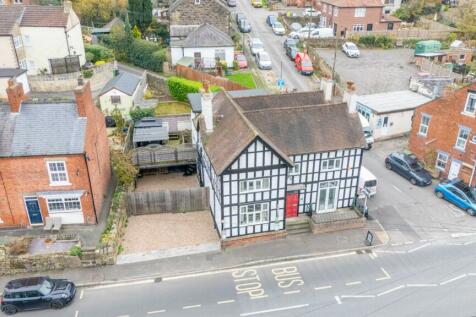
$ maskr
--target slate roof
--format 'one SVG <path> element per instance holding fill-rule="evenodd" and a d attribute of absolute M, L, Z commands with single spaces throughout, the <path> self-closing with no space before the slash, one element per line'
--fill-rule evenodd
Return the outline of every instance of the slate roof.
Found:
<path fill-rule="evenodd" d="M 338 7 L 382 7 L 384 6 L 381 0 L 323 0 L 323 2 L 331 4 Z"/>
<path fill-rule="evenodd" d="M 23 11 L 23 7 L 21 6 L 9 6 L 3 5 L 5 6 L 0 6 L 0 34 L 6 35 L 11 33 L 13 28 L 15 24 L 20 22 L 21 15 Z"/>
<path fill-rule="evenodd" d="M 356 97 L 356 102 L 370 109 L 376 113 L 380 114 L 404 111 L 412 110 L 419 106 L 432 100 L 432 99 L 415 92 L 408 90 L 404 90 L 402 91 L 397 91 L 373 94 L 369 95 L 364 95 Z"/>
<path fill-rule="evenodd" d="M 200 47 L 233 47 L 234 43 L 230 36 L 224 32 L 212 25 L 205 23 L 200 26 L 188 34 L 188 35 L 183 41 L 174 43 L 176 47 L 187 47 L 191 48 Z"/>
<path fill-rule="evenodd" d="M 116 89 L 130 96 L 132 96 L 137 87 L 141 81 L 141 77 L 131 73 L 123 71 L 120 71 L 120 73 L 109 81 L 102 90 L 100 96 L 112 89 Z"/>
<path fill-rule="evenodd" d="M 27 70 L 19 68 L 0 68 L 0 78 L 6 78 L 17 77 L 22 74 L 26 72 Z"/>
<path fill-rule="evenodd" d="M 44 104 L 33 104 L 23 103 L 21 107 L 20 113 L 12 114 L 8 105 L 0 105 L 0 143 L 0 157 L 45 155 L 76 154 L 83 153 L 87 119 L 78 116 L 76 104 L 72 103 Z"/>
<path fill-rule="evenodd" d="M 0 34 L 10 34 L 15 23 L 17 23 L 21 26 L 26 27 L 64 27 L 67 25 L 69 14 L 64 12 L 64 8 L 61 6 L 45 6 L 35 5 L 21 6 L 23 5 L 7 6 L 0 6 Z"/>
<path fill-rule="evenodd" d="M 200 26 L 198 25 L 171 25 L 170 28 L 170 37 L 173 38 L 175 37 L 180 38 L 184 38 L 194 30 Z"/>
<path fill-rule="evenodd" d="M 147 127 L 135 128 L 134 130 L 133 139 L 133 143 L 140 142 L 146 142 L 157 141 L 168 140 L 169 138 L 168 131 L 167 127 L 160 126 L 160 127 L 154 126 L 156 127 Z"/>
<path fill-rule="evenodd" d="M 169 15 L 178 7 L 183 3 L 184 6 L 187 6 L 187 9 L 190 9 L 190 7 L 186 0 L 176 0 L 172 2 L 168 9 Z M 228 10 L 227 6 L 220 0 L 212 0 L 210 1 L 214 1 L 214 2 Z M 209 1 L 210 0 L 205 0 L 205 1 Z"/>
<path fill-rule="evenodd" d="M 228 91 L 231 97 L 235 98 L 242 97 L 246 97 L 264 95 L 270 94 L 269 90 L 263 89 L 245 89 L 247 90 L 242 90 Z M 190 93 L 186 95 L 194 113 L 200 113 L 202 109 L 201 100 L 201 93 Z"/>
<path fill-rule="evenodd" d="M 296 154 L 325 152 L 340 149 L 360 148 L 364 146 L 365 142 L 359 117 L 357 113 L 349 114 L 345 103 L 337 104 L 319 104 L 322 97 L 322 92 L 299 93 L 280 95 L 267 95 L 251 97 L 232 98 L 228 92 L 220 92 L 213 99 L 213 109 L 216 123 L 213 132 L 207 135 L 204 129 L 200 129 L 204 146 L 209 158 L 218 174 L 222 173 L 255 138 L 260 138 L 289 164 L 293 163 L 289 156 Z M 201 115 L 198 120 L 199 127 L 205 123 Z M 249 98 L 244 102 L 240 103 L 240 99 Z M 311 100 L 314 104 L 308 104 Z M 242 103 L 247 108 L 243 108 Z"/>

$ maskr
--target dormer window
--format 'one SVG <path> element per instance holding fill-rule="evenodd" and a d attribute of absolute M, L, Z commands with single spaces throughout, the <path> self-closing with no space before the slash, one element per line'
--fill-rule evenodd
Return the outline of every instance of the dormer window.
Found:
<path fill-rule="evenodd" d="M 476 94 L 474 93 L 468 93 L 468 95 L 463 113 L 468 115 L 475 116 L 476 108 Z"/>

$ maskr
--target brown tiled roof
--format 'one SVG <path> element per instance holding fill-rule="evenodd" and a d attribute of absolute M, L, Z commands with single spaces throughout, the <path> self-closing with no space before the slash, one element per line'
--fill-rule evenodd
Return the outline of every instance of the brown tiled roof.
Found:
<path fill-rule="evenodd" d="M 33 5 L 31 6 L 24 6 L 25 10 L 21 22 L 21 26 L 30 27 L 66 27 L 68 20 L 68 13 L 64 13 L 64 8 L 59 6 L 43 6 Z"/>
<path fill-rule="evenodd" d="M 3 5 L 5 6 L 0 6 L 0 34 L 6 35 L 11 33 L 12 29 L 16 22 L 20 23 L 20 18 L 23 10 L 23 6 L 7 6 Z"/>
<path fill-rule="evenodd" d="M 377 0 L 320 0 L 325 3 L 331 4 L 338 7 L 382 7 L 384 6 L 382 2 L 383 1 Z"/>
<path fill-rule="evenodd" d="M 213 132 L 208 135 L 201 129 L 203 144 L 216 173 L 220 175 L 255 138 L 260 138 L 288 163 L 293 164 L 289 157 L 294 154 L 313 153 L 340 149 L 359 148 L 365 145 L 361 124 L 357 114 L 348 114 L 346 104 L 321 104 L 323 100 L 322 92 L 283 94 L 236 98 L 232 98 L 227 92 L 220 92 L 213 99 L 213 108 L 216 124 Z M 203 119 L 199 119 L 199 125 L 203 125 Z"/>

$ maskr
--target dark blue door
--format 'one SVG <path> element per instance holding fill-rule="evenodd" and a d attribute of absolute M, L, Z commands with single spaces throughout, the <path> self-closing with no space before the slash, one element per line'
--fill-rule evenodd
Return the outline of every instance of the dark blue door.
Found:
<path fill-rule="evenodd" d="M 28 213 L 30 221 L 30 224 L 34 225 L 37 224 L 42 224 L 43 222 L 42 216 L 41 213 L 39 206 L 38 199 L 36 198 L 26 198 L 25 201 L 26 206 Z"/>

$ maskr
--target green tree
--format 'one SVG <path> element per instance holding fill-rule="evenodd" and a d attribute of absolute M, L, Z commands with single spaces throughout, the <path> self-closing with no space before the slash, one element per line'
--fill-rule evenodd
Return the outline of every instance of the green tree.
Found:
<path fill-rule="evenodd" d="M 137 25 L 143 33 L 152 21 L 152 4 L 151 0 L 129 0 L 128 7 L 128 13 L 130 16 L 132 26 L 133 25 Z"/>
<path fill-rule="evenodd" d="M 137 26 L 136 24 L 132 30 L 132 34 L 135 39 L 140 39 L 142 35 L 138 27 Z"/>
<path fill-rule="evenodd" d="M 130 155 L 126 154 L 121 151 L 111 151 L 111 159 L 112 167 L 116 176 L 118 180 L 119 185 L 123 186 L 124 188 L 128 188 L 134 184 L 137 175 L 139 171 L 138 169 L 132 162 Z"/>
<path fill-rule="evenodd" d="M 476 39 L 476 11 L 471 3 L 467 3 L 461 7 L 461 13 L 460 17 L 457 22 L 457 26 L 458 30 L 462 32 L 465 40 Z"/>
<path fill-rule="evenodd" d="M 123 134 L 123 130 L 125 126 L 126 123 L 121 112 L 118 108 L 115 108 L 112 112 L 111 114 L 116 124 L 116 129 L 115 133 L 118 135 L 122 135 Z"/>

